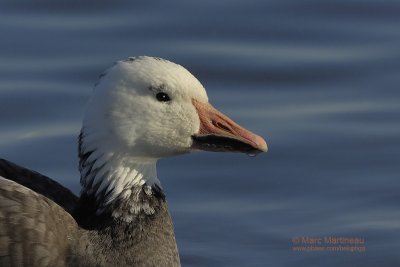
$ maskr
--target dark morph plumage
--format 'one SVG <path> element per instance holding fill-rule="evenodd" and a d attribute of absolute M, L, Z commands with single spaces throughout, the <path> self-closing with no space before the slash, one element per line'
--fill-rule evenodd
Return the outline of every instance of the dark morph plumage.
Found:
<path fill-rule="evenodd" d="M 88 195 L 82 195 L 79 199 L 70 191 L 47 177 L 16 165 L 5 160 L 0 160 L 0 223 L 0 266 L 180 266 L 172 222 L 164 195 L 159 188 L 154 188 L 151 196 L 141 191 L 140 198 L 144 201 L 148 201 L 155 211 L 153 215 L 138 213 L 129 224 L 122 220 L 116 219 L 107 213 L 96 215 L 96 201 Z M 124 205 L 123 202 L 116 205 Z"/>

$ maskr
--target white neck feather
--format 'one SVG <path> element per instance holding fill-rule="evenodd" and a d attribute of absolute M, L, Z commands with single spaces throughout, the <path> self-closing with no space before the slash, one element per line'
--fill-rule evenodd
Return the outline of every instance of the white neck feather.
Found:
<path fill-rule="evenodd" d="M 84 141 L 81 134 L 79 147 L 80 155 L 80 166 L 82 190 L 81 194 L 86 194 L 94 197 L 99 205 L 97 214 L 101 214 L 110 207 L 113 217 L 120 217 L 128 222 L 133 215 L 143 211 L 147 214 L 153 214 L 155 210 L 144 201 L 139 198 L 143 193 L 150 197 L 153 193 L 151 188 L 157 188 L 161 190 L 161 185 L 157 176 L 156 165 L 157 159 L 149 159 L 134 157 L 129 157 L 125 152 L 113 152 L 101 147 L 89 152 L 85 151 Z M 124 205 L 124 212 L 116 206 Z"/>

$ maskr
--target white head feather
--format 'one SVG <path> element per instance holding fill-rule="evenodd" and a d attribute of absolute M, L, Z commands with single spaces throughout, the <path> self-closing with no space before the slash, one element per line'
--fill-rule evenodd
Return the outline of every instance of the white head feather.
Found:
<path fill-rule="evenodd" d="M 87 153 L 86 158 L 81 164 L 81 182 L 83 186 L 83 192 L 93 193 L 106 199 L 104 204 L 110 203 L 118 197 L 132 198 L 132 187 L 145 185 L 150 186 L 155 184 L 159 185 L 155 165 L 159 158 L 188 152 L 192 143 L 191 136 L 199 131 L 200 124 L 199 117 L 192 103 L 192 98 L 202 102 L 208 102 L 208 98 L 204 88 L 198 80 L 188 71 L 184 67 L 166 60 L 149 57 L 137 57 L 124 61 L 120 61 L 106 71 L 97 84 L 88 105 L 83 124 L 80 146 L 81 154 Z M 157 93 L 166 93 L 171 100 L 166 102 L 157 100 Z"/>

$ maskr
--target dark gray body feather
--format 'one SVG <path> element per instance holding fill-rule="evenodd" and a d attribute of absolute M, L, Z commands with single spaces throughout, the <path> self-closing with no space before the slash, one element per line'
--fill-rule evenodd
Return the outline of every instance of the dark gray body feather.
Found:
<path fill-rule="evenodd" d="M 0 266 L 139 266 L 180 266 L 171 217 L 168 211 L 168 207 L 163 195 L 153 194 L 149 196 L 145 194 L 141 196 L 154 207 L 155 213 L 151 215 L 139 212 L 130 223 L 112 217 L 108 214 L 96 215 L 89 198 L 78 199 L 68 190 L 56 183 L 48 182 L 45 187 L 36 185 L 42 181 L 51 179 L 14 165 L 9 165 L 6 172 L 4 160 L 0 166 L 0 174 L 7 178 L 0 178 Z M 57 203 L 51 197 L 55 192 L 64 192 L 66 199 L 59 199 Z M 20 183 L 15 182 L 15 176 L 9 173 L 20 174 L 18 179 Z"/>
<path fill-rule="evenodd" d="M 0 176 L 4 177 L 28 188 L 52 200 L 65 209 L 68 213 L 72 213 L 77 205 L 79 198 L 75 195 L 69 190 L 50 178 L 43 175 L 37 172 L 24 168 L 4 159 L 0 159 Z"/>

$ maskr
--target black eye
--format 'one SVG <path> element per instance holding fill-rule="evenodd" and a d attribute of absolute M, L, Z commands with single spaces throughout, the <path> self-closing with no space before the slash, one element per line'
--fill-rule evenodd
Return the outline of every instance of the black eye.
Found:
<path fill-rule="evenodd" d="M 169 96 L 168 95 L 168 94 L 161 92 L 159 93 L 157 93 L 156 96 L 157 100 L 161 102 L 167 102 L 171 100 Z"/>

